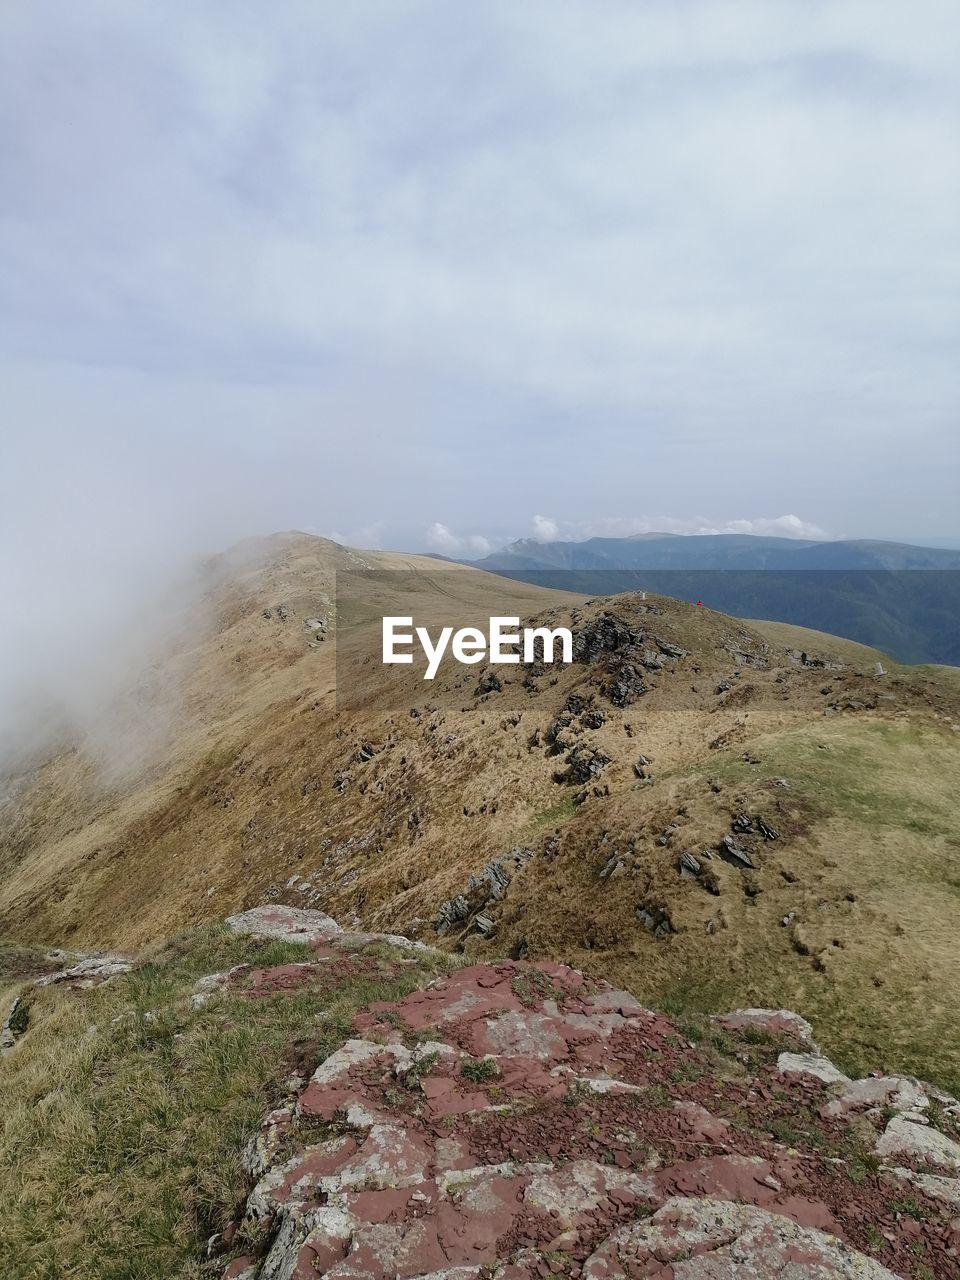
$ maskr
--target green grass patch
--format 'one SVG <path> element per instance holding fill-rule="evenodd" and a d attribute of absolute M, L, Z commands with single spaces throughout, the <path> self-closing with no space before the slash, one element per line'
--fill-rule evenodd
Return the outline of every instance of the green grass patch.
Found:
<path fill-rule="evenodd" d="M 355 1013 L 375 999 L 398 999 L 440 972 L 443 963 L 430 956 L 381 978 L 345 976 L 332 993 L 306 987 L 256 1000 L 231 992 L 196 1010 L 188 1000 L 197 977 L 242 963 L 266 966 L 304 958 L 304 948 L 282 943 L 255 943 L 212 925 L 178 937 L 129 974 L 84 993 L 45 988 L 33 1000 L 29 1032 L 0 1068 L 0 1219 L 4 1227 L 3 1274 L 13 1280 L 190 1280 L 206 1275 L 202 1262 L 206 1238 L 233 1214 L 244 1194 L 238 1154 L 266 1111 L 284 1095 L 289 1047 L 307 1037 L 315 1044 L 317 1062 L 344 1041 Z"/>
<path fill-rule="evenodd" d="M 475 1059 L 461 1062 L 460 1071 L 461 1076 L 476 1083 L 484 1083 L 498 1078 L 501 1073 L 497 1064 L 492 1058 Z"/>

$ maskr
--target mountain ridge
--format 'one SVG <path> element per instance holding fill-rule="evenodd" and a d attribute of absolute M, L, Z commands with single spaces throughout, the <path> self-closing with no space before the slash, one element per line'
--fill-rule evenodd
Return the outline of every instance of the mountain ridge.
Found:
<path fill-rule="evenodd" d="M 520 539 L 469 564 L 495 570 L 510 568 L 516 559 L 523 561 L 523 567 L 554 568 L 560 563 L 572 567 L 604 567 L 620 570 L 634 568 L 768 568 L 905 569 L 909 568 L 960 569 L 960 551 L 916 545 L 881 539 L 802 539 L 750 534 L 675 534 L 655 532 L 621 537 L 595 536 L 581 541 Z"/>
<path fill-rule="evenodd" d="M 798 1006 L 818 1017 L 828 1042 L 865 1064 L 882 1044 L 892 1067 L 960 1079 L 949 1030 L 960 974 L 933 991 L 922 975 L 954 972 L 953 924 L 960 840 L 950 781 L 960 766 L 960 688 L 933 669 L 904 667 L 875 652 L 825 636 L 780 636 L 710 609 L 663 597 L 588 600 L 422 557 L 359 552 L 305 536 L 284 539 L 215 580 L 199 609 L 207 624 L 169 659 L 160 688 L 178 687 L 163 749 L 142 772 L 102 779 L 95 759 L 76 746 L 13 779 L 0 811 L 0 924 L 10 938 L 133 949 L 270 899 L 316 908 L 390 932 L 407 933 L 477 959 L 508 953 L 561 959 L 626 986 L 646 1000 L 677 999 L 705 1010 L 744 1002 Z M 401 683 L 389 686 L 368 631 L 383 613 L 411 613 L 430 627 L 508 613 L 570 626 L 582 646 L 577 662 L 551 669 L 446 666 L 428 687 L 412 668 L 397 668 Z M 363 596 L 357 631 L 332 609 L 337 569 L 348 569 Z M 918 1031 L 897 1023 L 895 1009 L 917 1009 Z"/>
<path fill-rule="evenodd" d="M 884 650 L 905 662 L 960 665 L 960 552 L 877 540 L 817 541 L 739 534 L 711 535 L 665 535 L 638 538 L 594 538 L 579 542 L 521 540 L 472 564 L 519 580 L 597 595 L 642 590 L 708 603 L 725 613 L 798 625 L 851 639 Z"/>

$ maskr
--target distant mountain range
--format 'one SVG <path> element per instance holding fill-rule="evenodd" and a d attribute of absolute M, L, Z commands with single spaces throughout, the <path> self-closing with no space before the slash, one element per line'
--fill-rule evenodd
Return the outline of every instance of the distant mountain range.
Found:
<path fill-rule="evenodd" d="M 546 586 L 603 595 L 643 589 L 683 599 L 698 600 L 733 615 L 786 622 L 840 635 L 881 649 L 903 662 L 960 663 L 960 551 L 873 540 L 818 541 L 744 535 L 679 535 L 652 533 L 622 538 L 594 538 L 581 542 L 519 540 L 475 563 L 476 567 Z"/>
<path fill-rule="evenodd" d="M 662 533 L 649 533 L 619 538 L 593 538 L 580 542 L 518 540 L 474 563 L 479 567 L 498 572 L 508 569 L 681 569 L 696 570 L 719 569 L 834 569 L 855 570 L 960 569 L 960 550 L 923 547 L 888 541 L 870 540 L 819 541 L 737 534 L 717 535 L 678 535 Z"/>

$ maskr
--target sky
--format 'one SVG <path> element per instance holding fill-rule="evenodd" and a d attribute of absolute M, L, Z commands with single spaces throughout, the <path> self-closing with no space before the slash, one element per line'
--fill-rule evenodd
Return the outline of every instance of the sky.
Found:
<path fill-rule="evenodd" d="M 188 556 L 254 534 L 298 527 L 356 544 L 479 556 L 514 537 L 563 538 L 658 529 L 941 541 L 959 538 L 960 10 L 953 0 L 539 0 L 324 2 L 34 0 L 0 9 L 0 435 L 0 592 L 17 604 L 3 640 L 8 681 L 34 650 L 61 651 L 144 598 Z"/>
<path fill-rule="evenodd" d="M 136 554 L 297 526 L 360 543 L 476 554 L 513 536 L 575 536 L 656 529 L 944 539 L 957 535 L 960 306 L 960 10 L 951 2 L 557 0 L 492 3 L 212 3 L 34 2 L 4 7 L 0 23 L 0 372 L 5 390 L 5 497 L 14 543 L 40 527 L 56 540 L 68 526 L 78 554 L 122 538 Z"/>

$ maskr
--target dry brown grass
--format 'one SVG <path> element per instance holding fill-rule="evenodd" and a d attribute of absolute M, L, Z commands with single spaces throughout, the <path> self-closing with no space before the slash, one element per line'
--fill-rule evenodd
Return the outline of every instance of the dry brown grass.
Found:
<path fill-rule="evenodd" d="M 27 786 L 7 835 L 17 837 L 0 885 L 0 922 L 13 937 L 135 948 L 276 896 L 304 901 L 284 886 L 292 875 L 313 877 L 319 905 L 339 916 L 432 937 L 432 913 L 492 857 L 519 844 L 554 850 L 530 863 L 498 909 L 498 934 L 489 944 L 475 934 L 448 941 L 479 957 L 509 952 L 525 940 L 531 954 L 566 959 L 631 986 L 642 995 L 700 1007 L 767 1002 L 791 1004 L 824 1022 L 823 1040 L 865 1066 L 882 1062 L 957 1080 L 956 1050 L 945 1029 L 957 1013 L 955 957 L 948 926 L 956 896 L 957 825 L 950 794 L 960 752 L 960 687 L 930 668 L 898 669 L 874 681 L 872 650 L 774 624 L 745 624 L 673 601 L 650 601 L 663 612 L 645 616 L 627 599 L 615 608 L 693 652 L 675 671 L 650 678 L 651 692 L 620 712 L 604 699 L 592 670 L 549 671 L 532 690 L 509 672 L 502 692 L 477 697 L 478 669 L 447 671 L 428 689 L 410 671 L 387 698 L 381 669 L 357 643 L 345 649 L 355 707 L 335 710 L 333 642 L 310 645 L 302 619 L 328 610 L 337 568 L 407 569 L 403 584 L 372 578 L 367 614 L 410 613 L 432 626 L 512 611 L 526 616 L 548 607 L 569 619 L 574 599 L 422 558 L 353 554 L 312 538 L 279 542 L 270 561 L 214 597 L 218 628 L 174 660 L 188 713 L 175 751 L 119 795 L 97 790 L 90 764 L 74 755 L 52 762 Z M 584 736 L 611 757 L 598 794 L 576 806 L 578 789 L 553 780 L 564 758 L 548 754 L 545 734 L 570 691 L 592 691 L 607 720 Z M 772 815 L 783 838 L 765 849 L 755 876 L 718 863 L 719 898 L 677 875 L 679 849 L 715 844 L 742 809 Z M 768 670 L 745 669 L 725 695 L 714 691 L 733 671 L 729 642 L 771 648 Z M 639 926 L 634 908 L 648 898 L 665 903 L 677 933 L 658 944 Z M 844 671 L 798 669 L 784 658 L 783 645 L 844 660 Z M 598 874 L 615 848 L 631 852 L 629 869 L 605 882 Z M 875 710 L 823 715 L 838 697 L 874 701 Z M 631 766 L 641 752 L 652 759 L 655 782 L 641 784 Z M 261 615 L 281 601 L 291 610 L 286 624 Z M 671 821 L 680 829 L 666 847 L 657 838 Z M 356 761 L 361 742 L 376 746 L 372 760 Z M 341 795 L 333 784 L 338 772 L 352 779 Z M 770 789 L 779 775 L 789 778 L 790 789 Z"/>

